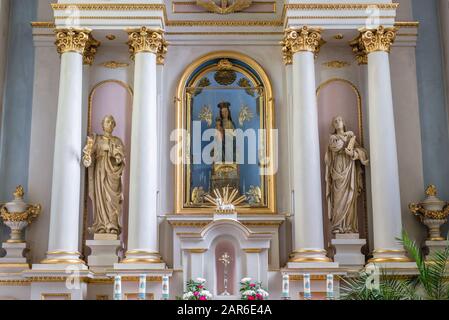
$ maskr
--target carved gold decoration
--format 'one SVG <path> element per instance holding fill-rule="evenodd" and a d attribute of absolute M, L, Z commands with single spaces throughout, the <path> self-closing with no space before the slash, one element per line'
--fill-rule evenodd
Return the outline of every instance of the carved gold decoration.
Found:
<path fill-rule="evenodd" d="M 91 33 L 91 29 L 66 28 L 68 29 L 57 29 L 54 31 L 56 34 L 56 40 L 55 44 L 57 47 L 58 54 L 62 54 L 68 52 L 76 52 L 82 54 L 84 54 L 89 38 L 89 34 Z"/>
<path fill-rule="evenodd" d="M 125 63 L 114 61 L 108 61 L 100 64 L 102 66 L 106 68 L 112 69 L 125 68 L 129 66 L 129 63 Z"/>
<path fill-rule="evenodd" d="M 213 115 L 212 111 L 210 106 L 203 106 L 203 107 L 200 112 L 199 116 L 199 120 L 204 121 L 206 122 L 209 127 L 212 125 Z"/>
<path fill-rule="evenodd" d="M 254 115 L 250 109 L 247 105 L 243 105 L 240 111 L 239 116 L 239 123 L 242 127 L 245 121 L 251 121 L 254 117 Z"/>
<path fill-rule="evenodd" d="M 230 187 L 226 187 L 221 189 L 223 190 L 215 189 L 213 192 L 215 196 L 215 199 L 211 195 L 207 195 L 203 198 L 210 203 L 216 206 L 216 213 L 221 214 L 235 213 L 235 207 L 242 203 L 246 201 L 246 196 L 242 196 L 238 197 L 238 190 Z"/>
<path fill-rule="evenodd" d="M 154 30 L 144 27 L 137 29 L 128 29 L 129 39 L 128 43 L 129 47 L 129 52 L 133 58 L 136 54 L 142 52 L 150 52 L 158 55 L 158 62 L 163 62 L 163 60 L 167 51 L 167 43 L 164 38 L 162 30 Z"/>
<path fill-rule="evenodd" d="M 192 191 L 191 200 L 192 198 L 192 204 L 197 205 L 204 203 L 204 197 L 206 193 L 203 188 L 204 187 L 195 187 Z"/>
<path fill-rule="evenodd" d="M 58 54 L 63 54 L 69 52 L 75 52 L 83 55 L 83 60 L 84 64 L 91 65 L 93 64 L 94 58 L 99 46 L 102 44 L 91 36 L 91 30 L 84 28 L 66 28 L 64 29 L 55 29 L 54 31 L 56 34 L 56 40 L 55 44 L 57 48 Z"/>
<path fill-rule="evenodd" d="M 230 85 L 235 82 L 235 81 L 237 77 L 236 71 L 232 70 L 232 63 L 227 59 L 223 59 L 219 61 L 218 66 L 218 71 L 215 73 L 214 78 L 217 82 L 218 83 L 222 85 Z"/>
<path fill-rule="evenodd" d="M 228 5 L 229 4 L 228 0 L 220 0 L 220 7 L 216 2 L 212 0 L 196 0 L 196 4 L 204 8 L 210 12 L 220 14 L 227 14 L 241 11 L 251 6 L 253 0 L 234 0 L 232 4 Z"/>
<path fill-rule="evenodd" d="M 390 52 L 391 45 L 392 45 L 396 37 L 396 33 L 398 29 L 394 27 L 392 28 L 387 28 L 380 26 L 376 29 L 367 29 L 365 28 L 360 30 L 361 34 L 359 40 L 363 49 L 369 54 L 370 53 L 379 51 Z"/>
<path fill-rule="evenodd" d="M 349 44 L 352 48 L 352 50 L 355 55 L 357 61 L 359 65 L 367 65 L 368 63 L 368 58 L 367 53 L 360 40 L 360 37 L 357 38 L 349 42 Z"/>
<path fill-rule="evenodd" d="M 116 38 L 116 36 L 112 34 L 108 35 L 106 35 L 105 38 L 111 41 L 115 40 Z"/>
<path fill-rule="evenodd" d="M 262 192 L 260 188 L 260 187 L 251 185 L 249 191 L 248 189 L 247 195 L 248 203 L 252 206 L 256 206 L 261 204 L 262 202 Z"/>
<path fill-rule="evenodd" d="M 340 61 L 334 60 L 336 61 L 331 61 L 323 63 L 323 66 L 325 66 L 329 68 L 340 69 L 351 65 L 351 64 L 345 61 Z"/>
<path fill-rule="evenodd" d="M 335 36 L 333 38 L 336 40 L 340 40 L 344 39 L 344 35 L 340 33 L 340 34 L 333 35 Z"/>
<path fill-rule="evenodd" d="M 284 62 L 291 62 L 291 58 L 292 54 L 299 52 L 312 52 L 317 56 L 319 52 L 321 47 L 325 42 L 321 36 L 321 29 L 317 28 L 310 28 L 306 26 L 300 28 L 290 28 L 285 30 L 284 37 L 283 41 L 281 41 L 283 56 L 284 54 Z"/>
<path fill-rule="evenodd" d="M 426 225 L 429 230 L 429 240 L 433 240 L 436 241 L 440 240 L 442 241 L 446 239 L 441 236 L 440 226 L 446 223 L 448 219 L 449 215 L 449 203 L 441 200 L 437 197 L 437 189 L 435 185 L 429 185 L 426 190 L 426 199 L 419 203 L 410 203 L 409 208 L 412 213 L 413 214 L 418 217 L 423 224 Z"/>

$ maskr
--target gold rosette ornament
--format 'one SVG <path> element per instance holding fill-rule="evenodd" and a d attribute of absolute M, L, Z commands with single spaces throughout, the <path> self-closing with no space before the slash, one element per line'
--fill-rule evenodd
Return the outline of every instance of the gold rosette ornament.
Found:
<path fill-rule="evenodd" d="M 22 186 L 18 186 L 13 194 L 14 196 L 14 200 L 8 203 L 4 204 L 0 207 L 0 216 L 3 220 L 5 224 L 11 229 L 10 239 L 6 242 L 11 243 L 21 243 L 25 242 L 22 236 L 22 231 L 31 223 L 33 219 L 37 218 L 41 212 L 41 205 L 36 205 L 28 204 L 23 201 L 24 194 L 24 190 Z"/>
<path fill-rule="evenodd" d="M 447 222 L 449 214 L 449 203 L 441 200 L 437 197 L 437 190 L 436 186 L 430 185 L 426 190 L 426 194 L 427 196 L 422 202 L 417 204 L 413 203 L 409 204 L 409 208 L 412 213 L 419 218 L 422 223 L 428 227 L 429 231 L 429 240 L 434 241 L 442 241 L 447 240 L 441 236 L 440 227 Z"/>

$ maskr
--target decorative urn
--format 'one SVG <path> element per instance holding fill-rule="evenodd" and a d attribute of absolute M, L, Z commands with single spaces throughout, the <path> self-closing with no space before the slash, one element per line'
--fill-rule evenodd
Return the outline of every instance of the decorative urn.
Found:
<path fill-rule="evenodd" d="M 41 210 L 41 205 L 33 205 L 25 203 L 23 199 L 24 195 L 24 190 L 22 186 L 18 186 L 13 194 L 14 196 L 14 200 L 5 204 L 1 205 L 0 210 L 0 216 L 5 224 L 11 229 L 11 233 L 10 238 L 6 243 L 21 243 L 25 242 L 22 236 L 22 231 L 40 214 Z"/>
<path fill-rule="evenodd" d="M 427 196 L 422 202 L 417 204 L 413 203 L 409 204 L 409 208 L 412 213 L 419 218 L 422 223 L 428 227 L 429 233 L 429 240 L 434 241 L 442 241 L 447 240 L 441 236 L 440 227 L 447 222 L 449 214 L 449 203 L 441 200 L 437 197 L 437 189 L 435 185 L 430 185 L 426 190 L 426 194 Z"/>

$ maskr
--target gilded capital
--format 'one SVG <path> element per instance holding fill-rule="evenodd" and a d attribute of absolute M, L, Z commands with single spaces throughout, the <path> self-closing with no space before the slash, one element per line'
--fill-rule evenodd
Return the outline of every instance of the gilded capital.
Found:
<path fill-rule="evenodd" d="M 361 37 L 358 37 L 350 42 L 349 44 L 352 48 L 352 50 L 355 55 L 357 61 L 359 65 L 367 65 L 368 63 L 368 56 L 366 51 L 361 43 L 360 38 Z"/>
<path fill-rule="evenodd" d="M 394 43 L 396 36 L 397 28 L 387 28 L 380 26 L 375 29 L 367 29 L 365 28 L 360 30 L 360 45 L 367 54 L 380 51 L 386 52 L 390 52 L 391 45 Z"/>
<path fill-rule="evenodd" d="M 85 64 L 92 65 L 97 50 L 101 43 L 93 38 L 92 34 L 90 29 L 72 28 L 66 28 L 62 29 L 55 29 L 56 39 L 55 45 L 59 54 L 63 54 L 69 52 L 75 52 L 83 55 L 83 61 Z"/>
<path fill-rule="evenodd" d="M 281 43 L 284 57 L 284 62 L 288 63 L 292 61 L 291 60 L 292 55 L 298 52 L 313 52 L 316 56 L 319 52 L 321 47 L 325 42 L 322 38 L 321 33 L 321 29 L 317 28 L 312 28 L 305 26 L 301 28 L 290 28 L 286 30 L 285 29 L 284 38 Z"/>
<path fill-rule="evenodd" d="M 157 55 L 157 59 L 159 64 L 163 64 L 167 50 L 167 43 L 164 38 L 163 30 L 154 30 L 143 27 L 138 29 L 129 29 L 128 32 L 129 36 L 128 40 L 129 50 L 133 58 L 137 53 L 144 52 L 149 52 L 153 53 Z"/>

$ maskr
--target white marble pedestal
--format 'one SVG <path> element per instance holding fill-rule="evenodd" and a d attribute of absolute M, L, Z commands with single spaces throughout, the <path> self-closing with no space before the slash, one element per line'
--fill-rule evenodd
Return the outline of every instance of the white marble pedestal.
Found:
<path fill-rule="evenodd" d="M 10 243 L 6 242 L 2 244 L 2 248 L 6 251 L 6 256 L 0 259 L 0 269 L 4 271 L 13 270 L 17 271 L 22 270 L 29 269 L 30 267 L 28 263 L 27 264 L 27 259 L 24 255 L 28 249 L 27 243 Z"/>
<path fill-rule="evenodd" d="M 91 254 L 88 258 L 88 262 L 89 268 L 93 270 L 104 271 L 109 268 L 112 268 L 115 264 L 119 262 L 117 251 L 121 246 L 121 240 L 88 240 L 85 245 L 91 248 Z"/>
<path fill-rule="evenodd" d="M 427 260 L 437 251 L 441 251 L 445 250 L 448 245 L 449 247 L 449 241 L 436 241 L 428 240 L 425 242 L 425 246 L 428 248 L 428 252 L 429 252 L 426 257 L 426 261 Z"/>
<path fill-rule="evenodd" d="M 331 243 L 335 247 L 336 251 L 334 258 L 335 261 L 338 262 L 341 267 L 360 269 L 365 265 L 365 256 L 361 252 L 362 247 L 366 244 L 366 239 L 359 239 L 359 234 L 343 234 L 339 235 L 336 235 L 336 239 L 333 239 Z"/>

